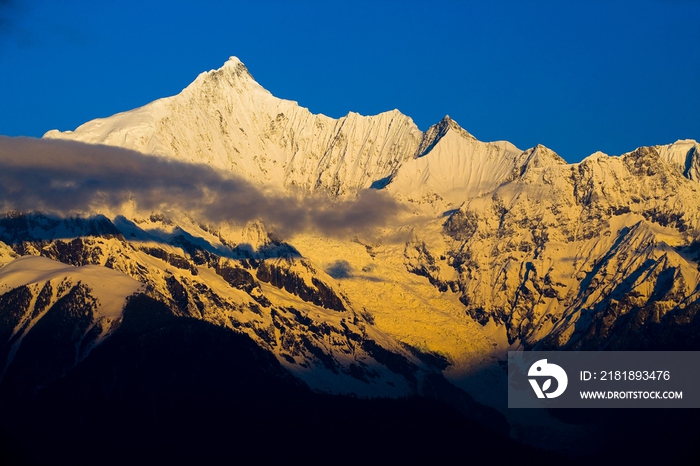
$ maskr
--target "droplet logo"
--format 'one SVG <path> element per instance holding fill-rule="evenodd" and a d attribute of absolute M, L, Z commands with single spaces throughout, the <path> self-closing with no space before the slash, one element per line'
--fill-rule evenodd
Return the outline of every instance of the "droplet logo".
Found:
<path fill-rule="evenodd" d="M 547 377 L 543 382 L 541 387 L 537 379 L 529 378 L 529 381 L 538 398 L 555 398 L 564 393 L 568 383 L 568 378 L 566 373 L 563 368 L 555 364 L 547 363 L 547 359 L 542 359 L 535 362 L 530 368 L 528 372 L 528 377 L 535 377 L 542 378 Z M 551 392 L 546 392 L 551 388 L 552 378 L 558 382 L 555 390 Z"/>

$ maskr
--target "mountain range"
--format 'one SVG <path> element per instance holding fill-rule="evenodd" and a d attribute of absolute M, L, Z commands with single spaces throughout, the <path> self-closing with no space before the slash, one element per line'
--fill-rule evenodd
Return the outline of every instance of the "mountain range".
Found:
<path fill-rule="evenodd" d="M 509 413 L 505 405 L 505 361 L 508 350 L 698 350 L 696 313 L 700 308 L 700 146 L 693 139 L 638 149 L 615 157 L 598 152 L 573 165 L 542 145 L 524 151 L 505 141 L 481 142 L 448 116 L 424 132 L 397 109 L 370 117 L 353 113 L 336 120 L 274 96 L 259 85 L 239 59 L 232 57 L 220 69 L 202 73 L 181 93 L 117 115 L 88 122 L 70 132 L 49 131 L 42 139 L 0 138 L 2 214 L 0 218 L 0 356 L 5 361 L 0 386 L 0 405 L 32 407 L 26 426 L 21 409 L 9 409 L 3 420 L 6 431 L 27 432 L 46 419 L 79 430 L 109 404 L 166 412 L 152 424 L 161 429 L 177 410 L 213 409 L 226 395 L 222 387 L 264 405 L 260 393 L 286 399 L 296 392 L 304 407 L 356 403 L 356 397 L 447 403 L 464 417 L 458 422 L 488 427 L 502 443 L 512 438 L 531 446 L 574 455 L 590 428 L 546 414 L 534 421 Z M 319 414 L 306 428 L 316 432 L 329 419 Z M 196 390 L 212 391 L 206 402 L 189 399 Z M 55 407 L 56 403 L 86 414 L 73 418 Z M 244 374 L 252 381 L 248 389 L 230 374 Z M 262 429 L 253 411 L 244 413 L 246 421 Z M 546 462 L 548 452 L 527 450 Z M 222 403 L 230 416 L 239 404 Z M 451 433 L 477 432 L 462 425 Z M 383 405 L 377 412 L 399 412 Z"/>

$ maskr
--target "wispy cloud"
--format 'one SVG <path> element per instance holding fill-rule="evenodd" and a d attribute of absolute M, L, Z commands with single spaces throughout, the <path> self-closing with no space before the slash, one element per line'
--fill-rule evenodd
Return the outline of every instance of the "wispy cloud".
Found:
<path fill-rule="evenodd" d="M 228 173 L 219 172 L 204 165 L 181 163 L 120 148 L 67 141 L 0 137 L 0 207 L 5 210 L 57 212 L 66 215 L 84 212 L 97 212 L 105 208 L 113 210 L 132 202 L 141 210 L 162 212 L 183 211 L 195 218 L 210 222 L 242 223 L 259 219 L 281 236 L 287 236 L 301 231 L 312 230 L 331 236 L 361 234 L 382 226 L 401 209 L 399 204 L 383 192 L 372 190 L 361 191 L 354 200 L 335 201 L 319 196 L 294 196 L 271 191 Z"/>

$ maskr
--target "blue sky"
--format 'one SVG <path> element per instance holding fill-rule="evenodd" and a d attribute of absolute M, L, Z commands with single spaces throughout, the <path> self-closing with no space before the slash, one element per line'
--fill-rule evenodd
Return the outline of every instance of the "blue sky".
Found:
<path fill-rule="evenodd" d="M 700 138 L 700 0 L 452 1 L 293 1 L 228 2 L 220 1 L 82 1 L 0 0 L 0 135 L 40 136 L 49 129 L 70 130 L 89 120 L 124 111 L 179 92 L 201 72 L 220 67 L 231 54 L 241 58 L 258 82 L 278 97 L 294 100 L 314 112 L 339 117 L 353 111 L 370 115 L 396 108 L 409 115 L 423 131 L 447 114 L 482 141 L 506 139 L 523 149 L 542 143 L 573 163 L 597 150 L 616 155 L 643 145 L 664 144 L 685 138 Z"/>

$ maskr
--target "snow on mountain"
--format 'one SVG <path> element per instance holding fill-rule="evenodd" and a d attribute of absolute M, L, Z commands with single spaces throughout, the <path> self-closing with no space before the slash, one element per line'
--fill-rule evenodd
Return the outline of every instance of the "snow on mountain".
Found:
<path fill-rule="evenodd" d="M 417 153 L 417 157 L 403 163 L 391 180 L 388 190 L 398 198 L 403 198 L 418 204 L 438 201 L 441 208 L 445 209 L 457 207 L 466 199 L 478 196 L 493 189 L 513 174 L 513 170 L 521 164 L 525 156 L 523 152 L 508 142 L 485 143 L 478 140 L 462 128 L 447 115 L 442 121 L 429 129 L 426 133 Z"/>
<path fill-rule="evenodd" d="M 175 314 L 204 320 L 249 335 L 257 344 L 273 353 L 285 367 L 314 388 L 325 391 L 397 396 L 419 392 L 436 372 L 477 396 L 494 399 L 489 387 L 476 394 L 468 378 L 487 365 L 491 367 L 512 348 L 644 348 L 669 346 L 671 332 L 691 321 L 699 302 L 700 162 L 698 143 L 690 140 L 639 149 L 615 158 L 598 152 L 572 165 L 542 145 L 523 151 L 507 142 L 481 142 L 448 117 L 422 133 L 409 118 L 396 110 L 368 117 L 353 113 L 336 120 L 275 97 L 259 85 L 241 62 L 232 57 L 221 69 L 203 73 L 181 93 L 111 117 L 91 121 L 70 132 L 51 131 L 44 137 L 120 146 L 150 154 L 231 171 L 266 187 L 283 188 L 301 195 L 320 191 L 334 198 L 351 198 L 364 187 L 384 190 L 407 207 L 403 215 L 375 235 L 329 238 L 306 231 L 289 238 L 274 238 L 260 221 L 241 225 L 202 225 L 184 213 L 168 217 L 159 212 L 107 212 L 88 221 L 72 219 L 48 220 L 25 214 L 0 224 L 0 261 L 9 262 L 18 254 L 40 255 L 75 265 L 92 264 L 117 270 L 145 284 L 148 295 L 168 304 Z"/>
<path fill-rule="evenodd" d="M 576 165 L 553 165 L 525 170 L 522 175 L 501 185 L 486 196 L 470 199 L 444 223 L 445 232 L 452 240 L 435 246 L 432 255 L 445 255 L 459 277 L 454 285 L 462 291 L 462 299 L 471 317 L 485 323 L 493 319 L 507 326 L 509 341 L 531 346 L 551 335 L 556 335 L 556 346 L 572 344 L 587 346 L 586 337 L 573 334 L 574 330 L 594 333 L 597 344 L 616 344 L 612 334 L 600 334 L 600 322 L 609 307 L 628 298 L 629 311 L 636 311 L 647 306 L 655 306 L 657 323 L 670 309 L 682 310 L 700 298 L 697 287 L 700 280 L 696 258 L 687 252 L 697 240 L 700 229 L 700 186 L 683 176 L 676 167 L 663 161 L 657 148 L 643 148 L 618 158 L 597 154 Z M 437 283 L 446 280 L 437 268 L 430 279 Z"/>
<path fill-rule="evenodd" d="M 687 139 L 677 141 L 672 144 L 655 147 L 659 154 L 660 158 L 672 164 L 688 178 L 695 181 L 700 182 L 700 144 L 693 140 Z"/>
<path fill-rule="evenodd" d="M 245 66 L 233 56 L 220 69 L 202 73 L 178 95 L 157 100 L 140 108 L 83 124 L 74 131 L 60 132 L 53 130 L 46 133 L 45 138 L 59 138 L 124 147 L 147 153 L 193 163 L 202 163 L 241 175 L 262 184 L 307 192 L 320 190 L 336 196 L 352 195 L 362 188 L 387 188 L 395 197 L 417 204 L 432 204 L 434 210 L 456 208 L 466 199 L 486 193 L 529 167 L 564 164 L 563 159 L 541 145 L 524 152 L 506 141 L 487 143 L 479 141 L 447 116 L 423 134 L 408 117 L 395 110 L 374 116 L 362 116 L 352 112 L 337 120 L 318 114 L 313 114 L 295 102 L 276 98 L 255 81 Z M 688 178 L 697 180 L 700 161 L 696 141 L 686 140 L 667 146 L 657 146 L 661 158 L 675 165 Z"/>
<path fill-rule="evenodd" d="M 247 335 L 260 346 L 275 355 L 283 366 L 314 389 L 334 393 L 352 393 L 367 396 L 405 396 L 431 390 L 438 370 L 431 360 L 422 361 L 423 354 L 371 325 L 372 316 L 364 309 L 353 304 L 330 276 L 303 257 L 291 246 L 273 240 L 256 225 L 247 226 L 238 240 L 256 239 L 256 249 L 246 242 L 234 244 L 226 234 L 181 218 L 177 225 L 169 218 L 155 215 L 148 218 L 119 218 L 113 223 L 103 217 L 60 220 L 37 214 L 23 215 L 15 213 L 0 219 L 0 240 L 9 244 L 8 263 L 0 269 L 0 292 L 9 299 L 7 306 L 16 308 L 15 294 L 24 292 L 17 321 L 5 322 L 13 331 L 3 336 L 10 342 L 23 332 L 27 334 L 35 323 L 49 305 L 37 296 L 54 291 L 55 296 L 51 303 L 64 297 L 67 289 L 80 294 L 79 309 L 90 308 L 75 318 L 81 337 L 73 343 L 79 346 L 94 326 L 102 325 L 95 346 L 118 325 L 126 296 L 138 290 L 169 306 L 175 315 L 203 320 Z M 51 232 L 66 231 L 66 225 L 79 225 L 82 229 L 48 239 Z M 129 289 L 123 283 L 135 285 Z M 18 253 L 24 256 L 12 259 Z"/>
<path fill-rule="evenodd" d="M 10 261 L 0 268 L 0 357 L 2 364 L 1 381 L 4 376 L 10 382 L 26 389 L 51 383 L 87 357 L 89 353 L 114 331 L 121 322 L 123 309 L 129 296 L 144 290 L 144 285 L 124 274 L 109 268 L 92 265 L 77 267 L 42 257 L 26 255 Z"/>
<path fill-rule="evenodd" d="M 111 319 L 115 319 L 120 316 L 126 297 L 143 288 L 141 283 L 123 274 L 109 268 L 89 265 L 78 267 L 68 265 L 42 257 L 32 256 L 22 256 L 10 262 L 0 269 L 0 289 L 8 290 L 28 285 L 35 285 L 57 280 L 60 281 L 68 280 L 60 286 L 66 287 L 71 283 L 82 283 L 90 288 L 92 294 L 99 302 L 96 316 Z"/>
<path fill-rule="evenodd" d="M 157 100 L 143 107 L 107 118 L 90 121 L 71 132 L 49 131 L 44 137 L 70 139 L 91 143 L 114 145 L 188 162 L 205 163 L 213 167 L 232 171 L 256 182 L 312 191 L 321 190 L 336 195 L 351 193 L 389 175 L 404 160 L 415 152 L 422 134 L 410 118 L 395 110 L 375 116 L 365 117 L 352 112 L 338 121 L 320 114 L 316 115 L 294 102 L 274 97 L 254 80 L 244 65 L 233 56 L 219 69 L 200 74 L 195 81 L 176 96 Z"/>

